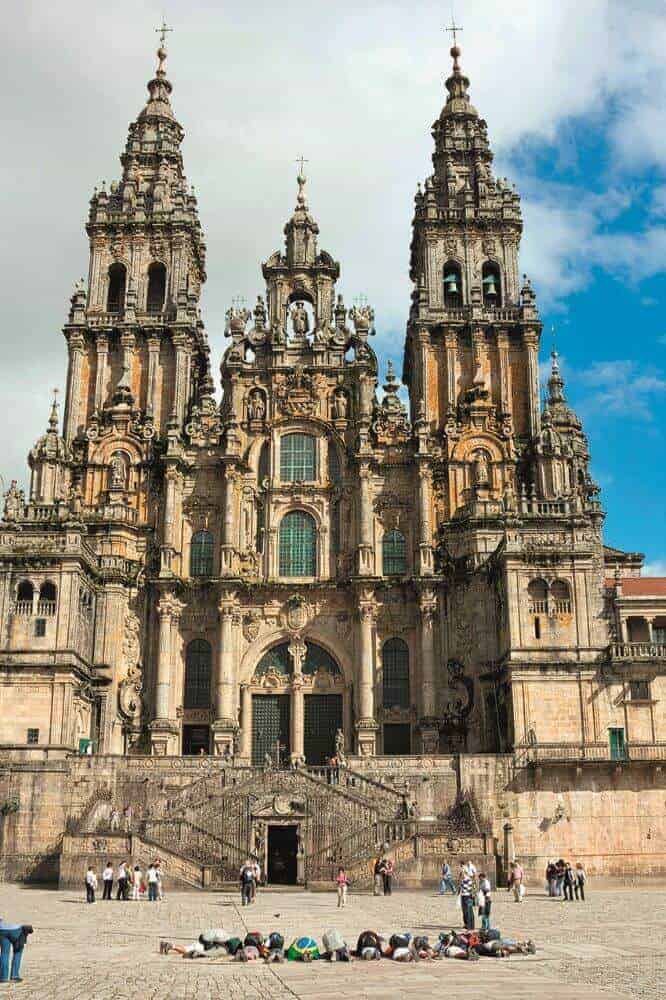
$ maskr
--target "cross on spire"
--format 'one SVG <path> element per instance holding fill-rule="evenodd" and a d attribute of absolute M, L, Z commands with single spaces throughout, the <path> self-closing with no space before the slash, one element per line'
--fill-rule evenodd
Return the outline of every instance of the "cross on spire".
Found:
<path fill-rule="evenodd" d="M 294 161 L 299 164 L 300 168 L 299 172 L 302 176 L 304 173 L 304 164 L 309 162 L 309 160 L 304 158 L 302 154 Z"/>
<path fill-rule="evenodd" d="M 457 44 L 457 33 L 462 32 L 463 28 L 455 24 L 455 19 L 452 12 L 451 22 L 451 26 L 447 27 L 445 30 L 451 34 L 453 39 L 453 45 L 456 46 Z"/>
<path fill-rule="evenodd" d="M 159 33 L 160 37 L 160 46 L 163 47 L 166 41 L 166 36 L 168 32 L 173 32 L 173 28 L 167 25 L 165 18 L 163 16 L 163 21 L 161 26 L 153 30 L 157 33 Z"/>

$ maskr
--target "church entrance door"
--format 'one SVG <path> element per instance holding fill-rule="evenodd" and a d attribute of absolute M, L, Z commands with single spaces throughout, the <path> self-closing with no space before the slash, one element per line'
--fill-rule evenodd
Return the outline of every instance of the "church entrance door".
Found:
<path fill-rule="evenodd" d="M 297 825 L 268 825 L 268 834 L 267 880 L 271 884 L 295 885 L 297 881 Z"/>
<path fill-rule="evenodd" d="M 290 695 L 261 695 L 252 696 L 252 762 L 254 766 L 263 766 L 266 753 L 270 754 L 274 763 L 276 762 L 276 748 L 280 746 L 280 762 L 284 764 L 289 760 L 290 748 Z"/>
<path fill-rule="evenodd" d="M 325 765 L 326 761 L 335 754 L 335 737 L 336 731 L 343 726 L 343 709 L 342 694 L 311 694 L 304 697 L 304 752 L 307 763 L 316 766 Z"/>
<path fill-rule="evenodd" d="M 206 754 L 210 754 L 210 730 L 208 726 L 196 725 L 184 725 L 182 733 L 182 752 L 184 756 Z"/>

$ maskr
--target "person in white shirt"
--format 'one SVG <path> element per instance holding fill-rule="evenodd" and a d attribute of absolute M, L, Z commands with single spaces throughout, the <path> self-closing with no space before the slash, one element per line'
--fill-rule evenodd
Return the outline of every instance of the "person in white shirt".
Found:
<path fill-rule="evenodd" d="M 85 879 L 86 891 L 86 899 L 87 903 L 95 903 L 95 891 L 97 887 L 97 877 L 91 865 L 87 871 Z"/>
<path fill-rule="evenodd" d="M 103 889 L 103 900 L 111 900 L 112 896 L 113 876 L 113 868 L 111 862 L 107 861 L 106 867 L 104 868 L 102 876 L 104 888 Z"/>
<path fill-rule="evenodd" d="M 254 876 L 254 880 L 252 889 L 252 893 L 251 902 L 256 902 L 256 894 L 257 886 L 259 885 L 261 876 L 261 867 L 257 858 L 253 858 L 252 867 Z"/>
<path fill-rule="evenodd" d="M 158 859 L 155 864 L 157 875 L 157 895 L 158 901 L 163 901 L 164 897 L 163 890 L 163 881 L 162 862 Z"/>
<path fill-rule="evenodd" d="M 132 893 L 132 901 L 139 901 L 140 897 L 140 890 L 142 879 L 142 873 L 139 866 L 135 865 L 133 874 Z"/>
<path fill-rule="evenodd" d="M 148 891 L 148 901 L 157 901 L 158 879 L 158 872 L 154 863 L 151 863 L 147 871 Z"/>

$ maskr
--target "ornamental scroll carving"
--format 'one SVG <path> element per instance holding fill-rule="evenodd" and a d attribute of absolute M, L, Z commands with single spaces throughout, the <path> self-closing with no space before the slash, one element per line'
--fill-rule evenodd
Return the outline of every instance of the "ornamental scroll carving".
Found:
<path fill-rule="evenodd" d="M 318 405 L 319 399 L 323 397 L 326 380 L 321 374 L 311 375 L 305 372 L 302 366 L 297 365 L 289 375 L 280 374 L 275 378 L 275 394 L 278 406 L 284 415 L 295 416 L 311 416 L 315 411 Z"/>
<path fill-rule="evenodd" d="M 126 616 L 122 647 L 122 658 L 126 673 L 119 686 L 118 693 L 119 710 L 122 716 L 129 722 L 136 724 L 141 717 L 142 711 L 143 676 L 139 661 L 140 655 L 140 622 L 137 616 L 133 611 L 129 610 Z"/>

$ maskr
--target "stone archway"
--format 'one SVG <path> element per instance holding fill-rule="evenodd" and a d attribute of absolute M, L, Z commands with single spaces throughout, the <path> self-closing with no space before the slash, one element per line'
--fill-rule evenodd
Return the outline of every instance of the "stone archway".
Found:
<path fill-rule="evenodd" d="M 255 765 L 261 765 L 270 757 L 273 763 L 304 762 L 313 765 L 325 764 L 335 751 L 335 736 L 338 729 L 342 729 L 350 693 L 346 688 L 341 668 L 334 656 L 323 646 L 312 640 L 295 637 L 290 640 L 282 639 L 265 650 L 254 670 L 250 684 L 243 688 L 243 727 L 245 752 Z"/>

